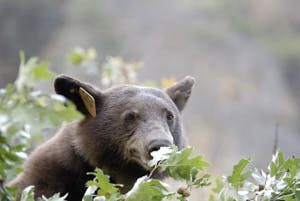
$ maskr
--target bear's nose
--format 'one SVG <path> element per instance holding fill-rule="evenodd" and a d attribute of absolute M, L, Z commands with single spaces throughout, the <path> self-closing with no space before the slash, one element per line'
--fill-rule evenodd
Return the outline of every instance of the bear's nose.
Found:
<path fill-rule="evenodd" d="M 154 140 L 152 141 L 148 144 L 147 149 L 149 156 L 151 156 L 150 154 L 152 153 L 150 152 L 157 151 L 162 147 L 167 147 L 171 145 L 171 144 L 172 143 L 167 140 Z"/>

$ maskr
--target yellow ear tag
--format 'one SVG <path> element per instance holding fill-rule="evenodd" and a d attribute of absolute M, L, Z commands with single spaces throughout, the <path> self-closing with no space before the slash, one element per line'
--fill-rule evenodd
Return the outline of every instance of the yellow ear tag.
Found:
<path fill-rule="evenodd" d="M 80 95 L 82 99 L 85 106 L 90 114 L 94 117 L 96 117 L 96 106 L 94 97 L 87 92 L 87 91 L 80 87 L 79 92 Z"/>

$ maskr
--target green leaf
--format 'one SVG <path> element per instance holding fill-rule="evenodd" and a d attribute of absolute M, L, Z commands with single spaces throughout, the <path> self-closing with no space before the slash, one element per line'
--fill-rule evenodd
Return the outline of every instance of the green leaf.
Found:
<path fill-rule="evenodd" d="M 12 95 L 15 89 L 15 86 L 12 84 L 7 84 L 6 89 L 5 87 L 5 91 L 3 95 L 3 96 L 8 97 Z"/>
<path fill-rule="evenodd" d="M 205 175 L 198 179 L 194 181 L 193 185 L 197 187 L 198 187 L 208 186 L 212 183 L 208 182 L 208 179 L 212 176 L 209 174 L 205 174 Z"/>
<path fill-rule="evenodd" d="M 65 201 L 66 198 L 68 194 L 67 194 L 62 197 L 60 197 L 60 193 L 57 193 L 55 194 L 49 198 L 47 198 L 44 196 L 43 195 L 41 199 L 40 197 L 40 200 L 45 201 Z"/>
<path fill-rule="evenodd" d="M 272 177 L 276 175 L 275 174 L 277 173 L 277 168 L 275 163 L 273 162 L 271 162 L 270 167 L 270 173 Z"/>
<path fill-rule="evenodd" d="M 97 54 L 94 48 L 90 48 L 87 50 L 85 50 L 81 48 L 77 47 L 78 48 L 74 48 L 74 50 L 68 55 L 68 59 L 70 63 L 76 66 L 80 65 L 85 61 L 94 61 L 97 56 Z"/>
<path fill-rule="evenodd" d="M 25 57 L 23 52 L 20 52 L 20 59 L 21 61 L 19 69 L 19 73 L 17 78 L 15 82 L 16 87 L 18 91 L 22 91 L 25 88 L 34 88 L 36 84 L 36 80 L 48 79 L 52 78 L 55 74 L 50 72 L 47 70 L 48 64 L 49 63 L 45 62 L 38 63 L 38 58 L 35 57 L 31 58 L 26 62 L 25 61 Z"/>
<path fill-rule="evenodd" d="M 84 116 L 77 110 L 75 105 L 71 103 L 67 103 L 67 106 L 62 110 L 57 112 L 57 115 L 65 121 L 70 122 L 74 120 L 83 118 Z"/>
<path fill-rule="evenodd" d="M 54 77 L 55 75 L 55 73 L 49 72 L 47 69 L 47 68 L 49 64 L 46 62 L 44 61 L 40 63 L 40 65 L 33 67 L 31 71 L 32 71 L 33 74 L 35 79 L 39 80 L 46 79 L 50 79 Z"/>
<path fill-rule="evenodd" d="M 215 193 L 220 193 L 221 191 L 224 186 L 224 181 L 223 183 L 219 177 L 217 177 L 215 181 L 216 181 L 216 187 L 211 189 L 213 190 L 212 191 Z"/>
<path fill-rule="evenodd" d="M 279 166 L 283 166 L 285 162 L 283 155 L 284 154 L 280 151 L 279 150 L 278 157 L 278 164 Z"/>
<path fill-rule="evenodd" d="M 145 180 L 146 176 L 139 178 L 132 189 L 126 194 L 126 201 L 161 201 L 164 197 L 168 198 L 172 197 L 175 193 L 170 193 L 167 191 L 166 184 L 165 184 L 158 180 L 153 179 L 147 180 Z"/>
<path fill-rule="evenodd" d="M 191 147 L 187 147 L 181 151 L 176 151 L 177 149 L 173 148 L 174 151 L 171 153 L 169 153 L 169 158 L 164 161 L 161 163 L 161 167 L 164 167 L 170 176 L 176 180 L 184 180 L 188 182 L 193 181 L 195 178 L 195 169 L 199 171 L 203 171 L 205 167 L 209 167 L 211 165 L 210 164 L 202 160 L 203 156 L 197 156 L 193 158 L 189 159 L 190 156 L 192 152 L 192 148 Z"/>
<path fill-rule="evenodd" d="M 253 172 L 249 171 L 245 172 L 247 173 L 242 173 L 251 160 L 250 158 L 247 159 L 241 159 L 237 165 L 235 165 L 233 170 L 232 175 L 228 176 L 227 179 L 229 183 L 233 184 L 234 188 L 235 187 L 237 191 L 238 189 L 238 188 L 242 186 L 244 180 L 248 178 L 251 174 Z"/>
<path fill-rule="evenodd" d="M 298 180 L 298 188 L 296 189 L 296 193 L 295 197 L 297 201 L 299 201 L 300 199 L 300 187 L 299 189 L 300 185 Z"/>
<path fill-rule="evenodd" d="M 156 83 L 152 81 L 147 81 L 141 84 L 144 86 L 149 87 L 151 87 L 158 88 L 158 87 L 157 83 Z"/>
<path fill-rule="evenodd" d="M 209 201 L 215 201 L 215 197 L 214 196 L 210 194 L 209 197 Z"/>
<path fill-rule="evenodd" d="M 97 191 L 97 195 L 100 196 L 104 196 L 108 198 L 109 198 L 109 195 L 114 193 L 118 191 L 118 188 L 115 187 L 115 184 L 111 184 L 109 181 L 109 176 L 105 175 L 104 174 L 102 170 L 96 167 L 95 172 L 89 173 L 87 173 L 93 175 L 96 177 L 96 181 L 88 181 L 86 185 L 89 186 L 96 186 L 100 189 Z"/>
<path fill-rule="evenodd" d="M 151 152 L 152 160 L 148 162 L 148 165 L 151 167 L 155 166 L 159 161 L 162 161 L 168 159 L 171 153 L 178 150 L 177 149 L 175 146 L 171 146 L 173 147 L 162 147 L 157 151 L 155 151 Z"/>
<path fill-rule="evenodd" d="M 33 193 L 34 189 L 34 186 L 29 186 L 25 188 L 22 193 L 21 197 L 21 201 L 35 201 L 34 198 L 34 191 Z"/>
<path fill-rule="evenodd" d="M 84 60 L 84 56 L 81 52 L 75 51 L 73 51 L 68 57 L 69 62 L 74 65 L 80 65 Z"/>
<path fill-rule="evenodd" d="M 85 195 L 83 199 L 83 201 L 93 201 L 93 197 L 95 196 L 89 195 Z"/>
<path fill-rule="evenodd" d="M 93 181 L 88 181 L 86 184 L 86 186 L 88 186 L 87 190 L 85 192 L 83 199 L 83 201 L 93 201 L 94 193 L 97 191 L 98 187 L 92 183 L 91 182 Z"/>

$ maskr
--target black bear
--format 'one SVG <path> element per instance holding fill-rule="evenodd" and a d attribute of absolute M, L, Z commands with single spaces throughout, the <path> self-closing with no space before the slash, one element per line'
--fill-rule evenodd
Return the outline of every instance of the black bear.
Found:
<path fill-rule="evenodd" d="M 58 192 L 62 195 L 68 193 L 67 199 L 73 201 L 81 200 L 86 189 L 85 184 L 92 177 L 86 173 L 91 172 L 97 167 L 102 169 L 104 173 L 109 175 L 112 182 L 124 185 L 121 192 L 127 192 L 133 185 L 137 178 L 147 174 L 152 170 L 146 164 L 151 158 L 150 153 L 164 146 L 175 145 L 182 149 L 185 145 L 182 128 L 181 112 L 190 96 L 195 80 L 190 75 L 164 90 L 148 87 L 143 87 L 131 85 L 122 85 L 102 91 L 91 85 L 61 74 L 55 79 L 54 86 L 56 93 L 64 96 L 75 104 L 78 110 L 85 115 L 84 119 L 72 123 L 65 126 L 52 138 L 40 146 L 32 153 L 24 164 L 25 171 L 10 182 L 8 186 L 19 186 L 21 191 L 29 185 L 35 185 L 35 198 L 44 195 L 48 197 Z M 159 172 L 154 177 L 161 178 L 165 175 Z"/>

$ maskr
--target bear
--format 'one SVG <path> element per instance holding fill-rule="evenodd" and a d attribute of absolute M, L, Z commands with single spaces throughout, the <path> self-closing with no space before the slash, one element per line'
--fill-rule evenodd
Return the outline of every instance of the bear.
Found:
<path fill-rule="evenodd" d="M 86 189 L 85 183 L 94 178 L 87 172 L 93 172 L 96 167 L 101 168 L 105 174 L 109 175 L 112 183 L 124 184 L 120 192 L 124 193 L 130 190 L 137 179 L 142 176 L 149 174 L 151 170 L 146 164 L 151 158 L 150 152 L 157 150 L 161 147 L 175 145 L 180 149 L 184 148 L 186 143 L 184 138 L 181 112 L 184 108 L 191 94 L 195 79 L 188 76 L 163 90 L 157 88 L 131 85 L 120 85 L 102 91 L 90 84 L 66 75 L 58 75 L 54 81 L 54 88 L 56 93 L 63 96 L 73 102 L 78 110 L 83 114 L 84 118 L 65 125 L 50 139 L 36 148 L 24 163 L 24 172 L 20 174 L 7 185 L 11 187 L 19 186 L 19 196 L 23 189 L 30 185 L 35 185 L 35 199 L 43 195 L 49 197 L 58 192 L 62 195 L 68 193 L 67 200 L 81 201 Z M 153 175 L 154 178 L 163 179 L 167 174 L 157 170 Z"/>

